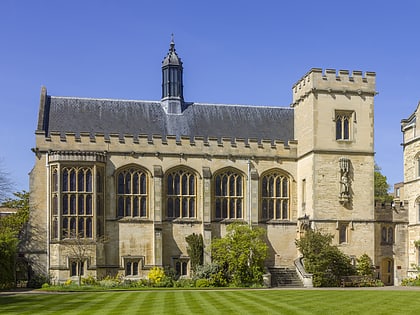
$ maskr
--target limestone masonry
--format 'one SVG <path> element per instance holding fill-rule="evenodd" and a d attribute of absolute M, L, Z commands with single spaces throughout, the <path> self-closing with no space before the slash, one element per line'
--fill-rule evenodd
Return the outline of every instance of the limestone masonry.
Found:
<path fill-rule="evenodd" d="M 190 276 L 190 267 L 185 237 L 193 233 L 204 235 L 205 261 L 210 262 L 209 244 L 213 238 L 224 236 L 228 223 L 237 221 L 265 228 L 270 255 L 266 262 L 267 267 L 295 267 L 295 262 L 300 255 L 294 242 L 310 227 L 334 234 L 339 248 L 354 259 L 365 253 L 371 257 L 376 268 L 376 276 L 387 284 L 398 284 L 408 271 L 408 262 L 406 258 L 408 214 L 406 204 L 375 207 L 373 186 L 374 176 L 374 122 L 375 72 L 312 69 L 292 87 L 293 103 L 286 107 L 274 107 L 247 105 L 209 104 L 184 101 L 183 92 L 183 65 L 172 40 L 169 51 L 162 63 L 162 99 L 157 101 L 96 99 L 50 96 L 44 86 L 41 91 L 38 125 L 36 131 L 35 164 L 30 176 L 31 208 L 31 242 L 26 254 L 36 271 L 51 275 L 53 282 L 63 282 L 77 275 L 78 271 L 98 277 L 120 274 L 129 279 L 145 277 L 152 266 L 172 267 L 179 275 Z M 82 267 L 77 264 L 75 254 L 69 249 L 76 241 L 83 242 L 85 259 Z M 409 217 L 412 228 L 410 238 L 420 238 L 418 219 Z M 413 146 L 411 155 L 418 160 L 418 154 L 413 143 L 405 147 Z M 406 186 L 406 192 L 416 188 L 412 184 Z M 410 252 L 410 263 L 415 261 L 414 252 Z"/>

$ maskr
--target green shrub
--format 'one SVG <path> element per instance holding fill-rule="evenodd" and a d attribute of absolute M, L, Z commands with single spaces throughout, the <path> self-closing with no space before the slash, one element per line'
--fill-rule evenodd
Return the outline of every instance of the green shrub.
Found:
<path fill-rule="evenodd" d="M 69 286 L 73 284 L 73 280 L 71 279 L 67 279 L 64 283 L 65 286 Z"/>
<path fill-rule="evenodd" d="M 403 279 L 401 285 L 404 286 L 420 286 L 420 281 L 419 277 L 415 277 L 417 278 L 407 278 Z"/>
<path fill-rule="evenodd" d="M 38 274 L 31 277 L 28 282 L 27 285 L 28 288 L 41 288 L 44 283 L 46 283 L 50 284 L 49 278 L 47 276 L 41 275 Z"/>
<path fill-rule="evenodd" d="M 45 284 L 42 284 L 41 288 L 46 289 L 44 288 L 48 288 L 51 286 L 47 283 L 43 283 Z"/>
<path fill-rule="evenodd" d="M 121 286 L 122 282 L 122 280 L 121 276 L 117 275 L 115 277 L 107 276 L 103 279 L 99 281 L 99 285 L 106 288 L 115 288 Z"/>
<path fill-rule="evenodd" d="M 181 278 L 176 281 L 173 281 L 173 287 L 180 288 L 186 288 L 195 287 L 195 281 L 193 279 L 187 278 Z"/>
<path fill-rule="evenodd" d="M 91 275 L 87 275 L 89 276 L 82 278 L 82 285 L 89 285 L 93 286 L 97 284 L 97 281 L 95 277 Z"/>
<path fill-rule="evenodd" d="M 197 279 L 195 283 L 195 286 L 198 287 L 209 287 L 211 286 L 209 280 L 207 279 Z"/>

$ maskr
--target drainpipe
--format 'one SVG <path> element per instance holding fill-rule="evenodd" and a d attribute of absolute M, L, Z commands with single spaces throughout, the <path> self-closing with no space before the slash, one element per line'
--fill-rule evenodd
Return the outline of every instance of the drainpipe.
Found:
<path fill-rule="evenodd" d="M 251 216 L 251 162 L 249 158 L 247 162 L 248 168 L 248 181 L 247 185 L 248 199 L 247 205 L 248 219 L 248 223 L 251 227 L 251 221 L 252 223 Z"/>
<path fill-rule="evenodd" d="M 46 241 L 47 247 L 46 251 L 47 253 L 47 267 L 46 265 L 47 271 L 47 275 L 49 274 L 50 264 L 50 175 L 49 155 L 47 151 L 46 156 L 46 195 L 47 215 L 46 222 L 47 220 L 46 233 L 46 237 L 47 243 Z"/>

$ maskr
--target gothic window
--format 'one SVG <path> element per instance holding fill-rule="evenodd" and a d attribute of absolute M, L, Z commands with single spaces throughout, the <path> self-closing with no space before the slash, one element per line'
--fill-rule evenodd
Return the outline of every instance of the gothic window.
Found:
<path fill-rule="evenodd" d="M 94 180 L 96 177 L 96 183 L 103 185 L 102 178 L 103 169 L 95 165 L 87 166 L 60 166 L 58 163 L 51 166 L 51 184 L 50 188 L 51 192 L 50 202 L 51 224 L 51 239 L 56 240 L 67 238 L 93 238 L 95 229 L 94 222 L 100 223 L 103 219 L 102 212 L 103 214 L 103 192 L 94 192 Z"/>
<path fill-rule="evenodd" d="M 381 244 L 388 245 L 392 245 L 394 242 L 394 227 L 390 226 L 382 226 L 381 231 Z"/>
<path fill-rule="evenodd" d="M 79 261 L 75 259 L 71 259 L 69 263 L 70 271 L 70 277 L 78 276 L 79 274 L 79 269 L 80 271 L 80 275 L 82 276 L 84 275 L 85 261 Z"/>
<path fill-rule="evenodd" d="M 62 176 L 61 207 L 62 211 L 61 216 L 61 237 L 66 238 L 92 238 L 92 231 L 93 205 L 92 198 L 93 194 L 92 185 L 92 175 L 93 171 L 92 167 L 62 167 Z M 53 198 L 52 211 L 53 215 L 59 211 L 55 210 L 58 206 L 57 196 L 58 192 L 53 192 Z M 59 185 L 55 185 L 56 177 L 56 169 L 53 170 L 53 184 L 52 189 L 54 190 Z M 55 230 L 56 226 L 53 223 L 53 235 L 58 235 Z"/>
<path fill-rule="evenodd" d="M 387 239 L 389 244 L 393 244 L 394 242 L 394 231 L 392 227 L 389 227 L 388 230 L 388 237 Z"/>
<path fill-rule="evenodd" d="M 335 116 L 336 132 L 336 140 L 349 140 L 351 139 L 350 134 L 351 136 L 351 121 L 352 113 L 350 112 L 336 112 Z"/>
<path fill-rule="evenodd" d="M 417 215 L 417 222 L 420 222 L 420 199 L 419 197 L 416 201 Z"/>
<path fill-rule="evenodd" d="M 145 172 L 139 168 L 132 167 L 121 171 L 117 174 L 117 216 L 120 217 L 138 218 L 143 217 L 147 217 L 148 213 L 147 209 L 148 207 L 148 181 L 146 172 Z"/>
<path fill-rule="evenodd" d="M 417 159 L 416 157 L 417 169 L 417 177 L 420 177 L 420 156 L 419 156 L 420 154 L 418 154 Z"/>
<path fill-rule="evenodd" d="M 191 172 L 185 169 L 177 169 L 167 174 L 166 179 L 166 213 L 168 218 L 196 218 L 196 176 Z"/>
<path fill-rule="evenodd" d="M 176 275 L 179 276 L 187 276 L 188 274 L 188 259 L 174 259 L 175 269 Z"/>
<path fill-rule="evenodd" d="M 228 170 L 215 176 L 214 182 L 215 212 L 215 219 L 243 219 L 243 178 L 240 174 L 233 170 Z"/>
<path fill-rule="evenodd" d="M 286 176 L 276 171 L 274 171 L 262 176 L 261 183 L 261 216 L 263 220 L 268 220 L 272 219 L 277 220 L 286 220 L 290 219 L 289 214 L 289 197 L 289 180 Z"/>
<path fill-rule="evenodd" d="M 339 233 L 339 244 L 347 243 L 348 241 L 348 237 L 347 232 L 348 228 L 348 224 L 339 224 L 339 229 L 338 227 Z"/>

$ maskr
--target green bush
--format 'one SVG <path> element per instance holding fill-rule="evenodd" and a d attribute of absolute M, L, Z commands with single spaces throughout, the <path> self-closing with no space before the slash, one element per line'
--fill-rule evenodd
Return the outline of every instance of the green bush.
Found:
<path fill-rule="evenodd" d="M 31 277 L 28 282 L 27 285 L 28 288 L 41 288 L 43 284 L 47 283 L 50 284 L 49 278 L 47 276 L 38 274 Z"/>
<path fill-rule="evenodd" d="M 118 287 L 122 285 L 122 280 L 120 276 L 116 275 L 115 277 L 108 276 L 98 282 L 101 287 L 110 288 L 114 288 Z"/>
<path fill-rule="evenodd" d="M 198 287 L 209 287 L 211 286 L 209 280 L 207 279 L 197 279 L 195 283 L 195 286 Z"/>
<path fill-rule="evenodd" d="M 401 285 L 404 286 L 420 286 L 420 281 L 419 277 L 415 277 L 417 278 L 407 278 L 403 279 Z"/>
<path fill-rule="evenodd" d="M 194 287 L 195 285 L 195 281 L 193 279 L 187 278 L 181 278 L 176 281 L 173 281 L 173 287 L 183 288 L 187 288 Z"/>
<path fill-rule="evenodd" d="M 228 278 L 224 271 L 218 264 L 214 263 L 209 263 L 211 264 L 206 264 L 201 266 L 197 266 L 197 268 L 194 274 L 194 278 L 192 278 L 196 280 L 201 279 L 207 279 L 209 283 L 210 286 L 219 287 L 224 287 L 228 285 Z"/>
<path fill-rule="evenodd" d="M 95 277 L 91 275 L 87 275 L 89 276 L 82 278 L 82 285 L 89 285 L 93 286 L 97 284 L 97 281 Z"/>

